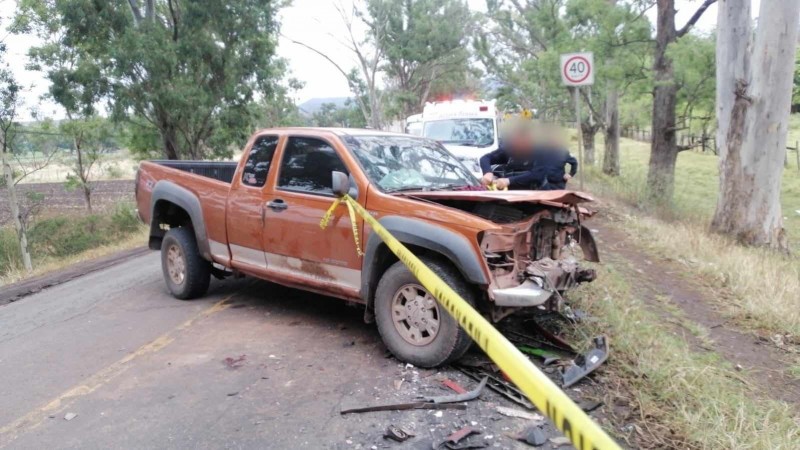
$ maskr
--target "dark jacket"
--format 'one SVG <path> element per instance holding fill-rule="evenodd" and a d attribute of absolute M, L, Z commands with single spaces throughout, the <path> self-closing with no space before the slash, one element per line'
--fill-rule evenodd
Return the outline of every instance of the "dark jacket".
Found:
<path fill-rule="evenodd" d="M 566 164 L 570 165 L 570 176 L 577 174 L 578 164 L 577 160 L 566 150 L 554 147 L 536 147 L 530 152 L 528 157 L 523 159 L 513 158 L 501 143 L 498 149 L 483 156 L 480 160 L 481 169 L 483 173 L 494 172 L 498 177 L 509 178 L 510 189 L 555 190 L 567 187 L 564 178 Z"/>

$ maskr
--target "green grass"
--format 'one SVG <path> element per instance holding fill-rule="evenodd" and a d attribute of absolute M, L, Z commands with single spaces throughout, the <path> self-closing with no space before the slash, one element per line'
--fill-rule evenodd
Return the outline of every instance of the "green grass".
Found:
<path fill-rule="evenodd" d="M 800 260 L 797 256 L 780 254 L 764 249 L 740 246 L 727 237 L 708 232 L 708 227 L 716 205 L 718 189 L 717 159 L 715 155 L 686 151 L 679 154 L 676 175 L 675 197 L 671 205 L 653 208 L 648 205 L 645 190 L 650 144 L 625 139 L 621 141 L 621 177 L 607 177 L 596 166 L 587 170 L 588 190 L 604 200 L 621 200 L 636 207 L 612 203 L 607 213 L 617 216 L 618 227 L 629 231 L 632 240 L 652 253 L 679 262 L 687 274 L 709 286 L 717 294 L 708 297 L 725 315 L 742 327 L 755 332 L 784 333 L 800 336 Z M 800 173 L 794 165 L 784 171 L 782 183 L 782 198 L 784 221 L 790 240 L 800 238 L 800 185 Z M 800 135 L 800 119 L 793 116 L 794 130 Z M 602 149 L 602 141 L 598 140 L 598 149 Z"/>
<path fill-rule="evenodd" d="M 715 154 L 690 151 L 679 153 L 675 177 L 675 191 L 671 209 L 658 211 L 662 217 L 673 219 L 686 219 L 709 224 L 715 210 L 719 188 L 718 159 Z M 649 143 L 623 139 L 620 146 L 621 176 L 617 178 L 605 176 L 599 169 L 603 152 L 599 151 L 597 167 L 587 169 L 587 176 L 591 179 L 599 181 L 598 188 L 608 190 L 621 195 L 640 206 L 645 206 L 645 187 L 650 150 Z M 800 196 L 800 173 L 791 153 L 790 167 L 785 169 L 783 173 L 781 203 L 785 219 L 784 224 L 790 239 L 800 239 Z M 800 117 L 794 115 L 792 119 L 797 126 L 793 128 L 791 136 L 796 135 L 800 141 Z M 602 139 L 598 139 L 596 146 L 602 151 Z M 794 138 L 790 137 L 790 145 L 794 145 Z"/>
<path fill-rule="evenodd" d="M 644 420 L 642 425 L 647 427 L 646 438 L 654 448 L 701 448 L 794 449 L 800 440 L 800 420 L 788 404 L 764 396 L 763 386 L 755 388 L 745 381 L 730 363 L 714 352 L 694 351 L 689 343 L 674 332 L 672 327 L 676 326 L 643 302 L 629 280 L 635 279 L 635 272 L 606 264 L 601 267 L 598 279 L 590 286 L 583 286 L 574 298 L 598 320 L 589 324 L 595 333 L 607 333 L 613 346 L 613 354 L 606 368 L 623 381 L 624 393 L 633 397 L 630 402 Z M 609 392 L 609 402 L 620 399 L 616 393 Z"/>
<path fill-rule="evenodd" d="M 56 262 L 104 246 L 122 241 L 141 230 L 142 226 L 132 205 L 122 204 L 112 210 L 93 215 L 79 216 L 59 216 L 38 219 L 28 230 L 29 247 L 35 268 L 42 264 Z M 16 232 L 10 227 L 0 228 L 0 280 L 12 274 L 23 272 Z"/>

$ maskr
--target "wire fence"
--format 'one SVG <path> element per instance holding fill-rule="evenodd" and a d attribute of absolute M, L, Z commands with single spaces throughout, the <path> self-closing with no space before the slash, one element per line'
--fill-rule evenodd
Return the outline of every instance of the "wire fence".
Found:
<path fill-rule="evenodd" d="M 718 154 L 718 150 L 716 138 L 714 134 L 704 132 L 700 134 L 684 133 L 679 133 L 677 139 L 679 148 L 685 150 L 691 150 L 703 153 L 709 153 Z M 650 129 L 635 127 L 623 127 L 620 131 L 621 136 L 630 139 L 643 142 L 652 142 L 652 133 Z M 787 144 L 784 165 L 787 169 L 793 164 L 800 172 L 800 142 L 795 141 L 793 146 Z"/>

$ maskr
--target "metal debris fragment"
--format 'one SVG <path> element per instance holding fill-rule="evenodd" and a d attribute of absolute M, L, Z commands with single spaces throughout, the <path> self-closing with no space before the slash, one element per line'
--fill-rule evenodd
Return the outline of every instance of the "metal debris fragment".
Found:
<path fill-rule="evenodd" d="M 474 434 L 479 434 L 481 432 L 469 426 L 466 426 L 454 432 L 446 438 L 446 442 L 454 444 L 458 444 L 462 440 Z"/>
<path fill-rule="evenodd" d="M 443 410 L 447 409 L 464 410 L 466 409 L 466 405 L 462 404 L 439 404 L 427 402 L 412 402 L 410 403 L 391 404 L 349 409 L 340 411 L 341 415 L 352 413 L 359 413 L 381 411 L 417 410 Z"/>
<path fill-rule="evenodd" d="M 456 403 L 470 401 L 475 399 L 479 396 L 486 385 L 488 380 L 488 376 L 484 376 L 476 389 L 460 394 L 431 397 L 424 397 L 424 400 L 438 404 L 451 403 Z"/>
<path fill-rule="evenodd" d="M 567 438 L 563 436 L 561 436 L 557 437 L 549 438 L 549 442 L 551 443 L 553 447 L 558 447 L 571 444 L 571 441 Z"/>
<path fill-rule="evenodd" d="M 593 339 L 594 347 L 586 353 L 576 358 L 572 365 L 565 368 L 562 374 L 562 387 L 567 388 L 573 385 L 586 376 L 591 373 L 603 364 L 608 359 L 608 339 L 604 336 L 600 336 Z"/>
<path fill-rule="evenodd" d="M 463 394 L 467 392 L 468 391 L 456 382 L 452 380 L 448 379 L 446 379 L 442 382 L 445 387 L 447 387 L 452 390 L 458 394 Z"/>
<path fill-rule="evenodd" d="M 604 403 L 601 401 L 585 400 L 578 403 L 578 406 L 585 412 L 591 412 L 601 407 Z"/>
<path fill-rule="evenodd" d="M 508 399 L 528 409 L 536 409 L 533 405 L 522 392 L 511 383 L 503 380 L 491 374 L 483 368 L 479 368 L 460 365 L 457 365 L 456 368 L 466 375 L 475 380 L 480 380 L 484 377 L 488 377 L 487 387 L 502 395 Z"/>
<path fill-rule="evenodd" d="M 409 433 L 402 429 L 394 425 L 389 425 L 383 436 L 384 438 L 393 440 L 397 442 L 403 442 L 409 439 L 415 435 Z"/>
<path fill-rule="evenodd" d="M 544 417 L 538 414 L 506 407 L 502 406 L 497 406 L 496 408 L 497 412 L 505 416 L 510 417 L 524 419 L 539 422 L 544 422 Z"/>

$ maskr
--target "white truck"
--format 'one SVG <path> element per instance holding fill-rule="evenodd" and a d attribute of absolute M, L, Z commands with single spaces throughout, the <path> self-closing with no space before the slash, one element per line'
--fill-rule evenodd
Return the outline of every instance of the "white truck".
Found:
<path fill-rule="evenodd" d="M 410 116 L 406 121 L 406 132 L 439 141 L 471 171 L 478 177 L 482 176 L 479 164 L 480 157 L 498 148 L 498 115 L 494 100 L 489 101 L 483 100 L 478 101 L 470 100 L 454 100 L 441 102 L 430 102 L 425 105 L 422 114 Z"/>

